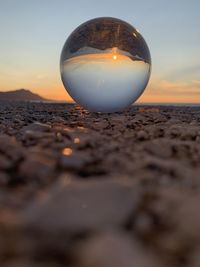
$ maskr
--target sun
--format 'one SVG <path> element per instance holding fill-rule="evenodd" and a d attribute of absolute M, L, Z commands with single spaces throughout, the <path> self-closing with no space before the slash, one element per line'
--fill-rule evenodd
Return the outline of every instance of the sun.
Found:
<path fill-rule="evenodd" d="M 113 55 L 113 59 L 116 60 L 117 60 L 117 55 Z"/>

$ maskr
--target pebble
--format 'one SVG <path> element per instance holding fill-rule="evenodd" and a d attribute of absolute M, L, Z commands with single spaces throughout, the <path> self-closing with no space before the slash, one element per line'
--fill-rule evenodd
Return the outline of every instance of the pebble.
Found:
<path fill-rule="evenodd" d="M 31 140 L 37 139 L 54 138 L 55 136 L 55 134 L 53 133 L 46 132 L 42 132 L 30 130 L 26 130 L 26 132 L 24 134 L 24 140 L 26 140 L 33 139 Z"/>
<path fill-rule="evenodd" d="M 55 163 L 53 159 L 46 157 L 43 156 L 39 154 L 36 153 L 32 156 L 27 157 L 27 159 L 20 164 L 19 169 L 19 173 L 20 175 L 25 181 L 34 183 L 45 184 L 49 182 L 51 180 L 54 170 Z"/>
<path fill-rule="evenodd" d="M 51 130 L 51 126 L 50 125 L 38 122 L 33 122 L 35 123 L 32 123 L 28 125 L 23 127 L 22 129 L 24 132 L 29 131 L 47 132 Z"/>
<path fill-rule="evenodd" d="M 145 144 L 145 150 L 151 154 L 159 158 L 171 158 L 172 156 L 172 147 L 168 141 L 166 140 L 165 140 L 156 139 L 154 140 L 150 142 Z"/>
<path fill-rule="evenodd" d="M 110 180 L 101 181 L 97 180 L 91 180 L 87 181 L 71 181 L 59 191 L 53 192 L 49 192 L 49 196 L 45 203 L 37 203 L 28 209 L 25 215 L 25 219 L 28 225 L 41 230 L 50 232 L 66 232 L 72 234 L 72 233 L 76 234 L 91 230 L 113 228 L 125 224 L 130 216 L 134 214 L 139 200 L 139 192 L 134 188 L 130 182 Z"/>
<path fill-rule="evenodd" d="M 14 163 L 20 160 L 23 156 L 24 151 L 22 147 L 20 145 L 16 140 L 14 137 L 12 137 L 4 135 L 0 135 L 0 153 L 2 153 L 2 157 L 4 157 L 6 156 L 10 161 Z M 5 164 L 9 164 L 7 163 L 4 161 Z"/>
<path fill-rule="evenodd" d="M 91 161 L 91 158 L 86 154 L 78 152 L 72 152 L 72 154 L 70 155 L 62 155 L 59 162 L 59 166 L 63 169 L 79 171 L 80 170 L 88 163 Z"/>
<path fill-rule="evenodd" d="M 137 139 L 141 141 L 147 140 L 148 139 L 148 135 L 147 132 L 146 132 L 142 130 L 141 130 L 137 132 Z"/>

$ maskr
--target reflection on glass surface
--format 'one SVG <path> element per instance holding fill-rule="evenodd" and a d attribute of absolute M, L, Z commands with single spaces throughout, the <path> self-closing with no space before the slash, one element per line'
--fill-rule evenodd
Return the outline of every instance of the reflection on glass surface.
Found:
<path fill-rule="evenodd" d="M 150 76 L 151 62 L 150 53 L 145 41 L 135 28 L 127 23 L 117 19 L 111 18 L 98 18 L 87 22 L 78 27 L 70 36 L 67 40 L 62 51 L 61 58 L 61 75 L 64 86 L 74 100 L 88 110 L 100 112 L 113 112 L 122 110 L 135 101 L 143 92 L 148 82 Z"/>

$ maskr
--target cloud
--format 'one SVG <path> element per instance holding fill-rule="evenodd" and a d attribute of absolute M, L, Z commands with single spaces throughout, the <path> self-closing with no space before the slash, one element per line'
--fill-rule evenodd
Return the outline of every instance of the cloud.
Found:
<path fill-rule="evenodd" d="M 192 82 L 195 86 L 196 85 L 200 87 L 200 80 L 192 80 Z"/>
<path fill-rule="evenodd" d="M 36 77 L 37 80 L 42 80 L 47 78 L 48 76 L 46 73 L 44 74 L 38 74 Z"/>
<path fill-rule="evenodd" d="M 150 83 L 148 87 L 145 91 L 142 97 L 140 98 L 140 102 L 144 101 L 145 102 L 187 102 L 200 103 L 200 80 L 193 80 L 189 82 L 176 81 L 166 80 L 162 80 L 158 78 L 154 78 Z"/>
<path fill-rule="evenodd" d="M 199 77 L 200 75 L 200 65 L 198 64 L 196 65 L 188 66 L 171 71 L 167 74 L 165 76 L 167 80 L 176 80 L 174 81 L 183 80 L 189 80 L 193 77 Z"/>
<path fill-rule="evenodd" d="M 176 94 L 191 94 L 189 95 L 195 94 L 199 94 L 199 98 L 200 96 L 200 84 L 195 83 L 191 81 L 192 82 L 175 82 L 164 80 L 160 82 L 160 89 L 163 93 Z"/>

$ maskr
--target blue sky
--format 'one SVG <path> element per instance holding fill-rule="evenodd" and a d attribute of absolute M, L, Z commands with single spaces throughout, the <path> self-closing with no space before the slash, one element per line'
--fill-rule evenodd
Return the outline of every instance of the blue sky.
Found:
<path fill-rule="evenodd" d="M 153 66 L 151 80 L 149 85 L 140 101 L 155 102 L 200 102 L 200 20 L 199 16 L 200 6 L 200 0 L 170 0 L 166 1 L 162 0 L 139 0 L 141 1 L 129 0 L 118 1 L 104 0 L 98 1 L 92 0 L 77 1 L 59 0 L 0 0 L 0 30 L 1 34 L 0 43 L 0 90 L 10 90 L 18 88 L 28 88 L 42 95 L 50 98 L 67 99 L 67 95 L 60 79 L 59 68 L 59 59 L 61 51 L 65 41 L 71 32 L 80 24 L 88 20 L 96 17 L 105 16 L 117 17 L 128 22 L 137 28 L 146 40 L 151 52 Z"/>

